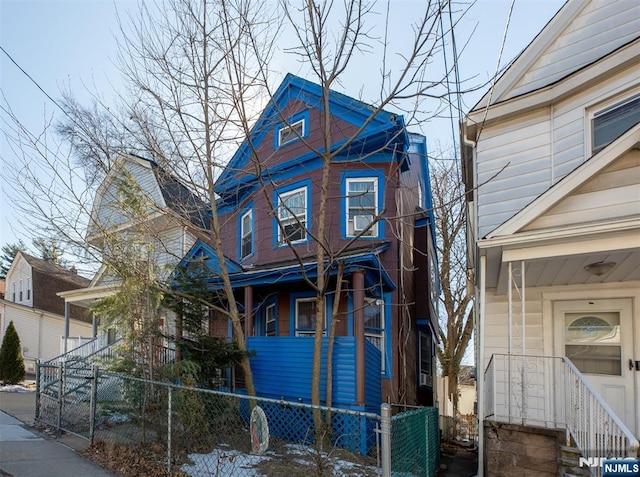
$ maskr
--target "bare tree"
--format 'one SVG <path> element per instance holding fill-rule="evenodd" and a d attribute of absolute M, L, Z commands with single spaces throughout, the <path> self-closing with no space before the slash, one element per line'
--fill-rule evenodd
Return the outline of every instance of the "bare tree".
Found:
<path fill-rule="evenodd" d="M 458 378 L 460 374 L 460 366 L 468 346 L 473 330 L 472 296 L 467 288 L 466 265 L 466 223 L 464 209 L 464 189 L 456 160 L 431 160 L 431 178 L 434 212 L 436 219 L 436 245 L 439 257 L 442 313 L 440 331 L 440 338 L 437 349 L 437 354 L 442 371 L 442 375 L 448 378 L 448 394 L 453 403 L 454 417 L 458 412 Z"/>
<path fill-rule="evenodd" d="M 241 140 L 248 140 L 255 174 L 266 185 L 270 178 L 262 173 L 269 158 L 260 155 L 251 140 L 252 128 L 261 109 L 272 98 L 273 64 L 276 47 L 297 59 L 306 77 L 320 86 L 322 92 L 321 119 L 323 139 L 321 144 L 311 144 L 303 137 L 299 138 L 309 152 L 317 155 L 322 164 L 321 195 L 313 226 L 300 224 L 312 239 L 317 268 L 305 280 L 316 295 L 316 323 L 324 323 L 326 296 L 334 296 L 332 315 L 336 318 L 343 293 L 342 264 L 359 237 L 384 220 L 394 225 L 389 227 L 402 240 L 401 231 L 416 210 L 396 211 L 380 210 L 367 227 L 347 243 L 336 247 L 331 240 L 332 231 L 327 217 L 330 202 L 336 199 L 331 177 L 338 158 L 348 152 L 368 126 L 389 107 L 406 115 L 407 120 L 378 149 L 391 152 L 406 127 L 429 119 L 424 100 L 445 97 L 443 85 L 448 71 L 428 69 L 442 45 L 441 16 L 448 3 L 426 1 L 405 26 L 397 50 L 390 48 L 392 9 L 378 11 L 379 5 L 369 0 L 350 0 L 343 2 L 292 2 L 282 0 L 277 4 L 244 0 L 205 1 L 169 0 L 156 4 L 140 3 L 138 13 L 130 22 L 121 24 L 120 65 L 130 90 L 121 96 L 119 107 L 104 111 L 98 98 L 91 108 L 83 108 L 69 95 L 63 103 L 67 115 L 57 129 L 72 147 L 69 154 L 49 145 L 47 136 L 35 136 L 16 125 L 16 155 L 27 158 L 36 157 L 41 167 L 57 171 L 46 180 L 35 171 L 19 175 L 19 187 L 31 198 L 39 190 L 45 200 L 24 202 L 20 205 L 35 212 L 52 230 L 78 247 L 83 247 L 83 231 L 88 226 L 90 211 L 85 206 L 96 191 L 93 179 L 108 171 L 124 148 L 147 155 L 194 191 L 210 209 L 211 225 L 207 232 L 221 268 L 222 291 L 210 302 L 217 312 L 231 321 L 235 336 L 244 351 L 246 344 L 239 304 L 226 268 L 222 232 L 224 219 L 218 209 L 216 180 Z M 373 91 L 362 92 L 361 99 L 370 105 L 367 118 L 336 149 L 331 128 L 330 91 L 342 89 L 362 61 L 378 62 L 379 77 L 359 81 L 377 85 Z M 319 405 L 322 326 L 315 326 L 312 402 Z M 242 362 L 249 394 L 255 393 L 247 358 Z M 277 220 L 279 206 L 264 186 L 265 198 Z M 74 158 L 79 158 L 86 172 L 76 171 Z M 306 257 L 289 247 L 301 264 Z M 99 250 L 93 250 L 95 259 L 106 260 Z M 410 300 L 401 300 L 400 307 L 412 307 Z M 289 246 L 283 224 L 280 220 L 279 227 Z M 193 210 L 185 210 L 184 217 L 189 217 Z"/>

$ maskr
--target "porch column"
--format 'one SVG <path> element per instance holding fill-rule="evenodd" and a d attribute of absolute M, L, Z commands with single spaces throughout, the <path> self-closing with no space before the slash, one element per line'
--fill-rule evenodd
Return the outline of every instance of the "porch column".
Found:
<path fill-rule="evenodd" d="M 365 344 L 364 321 L 364 271 L 358 270 L 352 273 L 353 293 L 353 307 L 354 335 L 356 339 L 356 404 L 361 405 L 365 405 Z"/>
<path fill-rule="evenodd" d="M 253 296 L 253 287 L 249 285 L 244 287 L 244 296 L 245 318 L 245 339 L 253 335 L 253 318 L 252 314 Z"/>
<path fill-rule="evenodd" d="M 98 332 L 98 322 L 95 313 L 92 313 L 92 337 L 93 339 L 97 338 Z"/>
<path fill-rule="evenodd" d="M 68 350 L 68 341 L 70 330 L 70 304 L 69 302 L 65 300 L 65 316 L 64 339 L 64 354 L 66 354 Z"/>

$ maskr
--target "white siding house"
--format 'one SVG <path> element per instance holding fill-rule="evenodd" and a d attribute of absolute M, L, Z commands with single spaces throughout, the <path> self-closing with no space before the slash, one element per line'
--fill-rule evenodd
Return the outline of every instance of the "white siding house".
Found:
<path fill-rule="evenodd" d="M 469 227 L 469 266 L 476 292 L 476 317 L 479 412 L 480 419 L 544 428 L 565 429 L 583 456 L 593 458 L 636 455 L 640 428 L 640 74 L 640 2 L 631 1 L 609 2 L 582 0 L 569 0 L 466 117 L 463 126 L 463 168 L 467 188 Z M 480 471 L 492 474 L 480 452 Z M 597 440 L 602 435 L 614 436 L 607 442 Z M 582 397 L 574 402 L 578 388 Z M 606 447 L 615 440 L 617 448 Z"/>
<path fill-rule="evenodd" d="M 112 247 L 122 247 L 132 238 L 136 240 L 135 246 L 155 268 L 158 278 L 165 279 L 196 241 L 197 237 L 203 237 L 207 229 L 206 207 L 173 176 L 161 168 L 153 161 L 131 155 L 122 155 L 116 164 L 103 180 L 97 191 L 92 210 L 90 224 L 87 231 L 87 241 L 100 249 L 105 257 L 113 252 L 115 260 L 122 251 L 112 251 Z M 71 290 L 60 294 L 66 303 L 88 308 L 96 301 L 118 291 L 120 280 L 110 267 L 106 258 L 105 262 L 86 289 Z M 134 198 L 144 205 L 144 215 L 134 218 L 126 203 Z M 163 332 L 169 334 L 174 333 L 174 321 L 172 313 L 167 311 Z M 100 338 L 107 342 L 113 341 L 115 330 L 100 329 Z"/>
<path fill-rule="evenodd" d="M 6 281 L 9 292 L 5 294 L 5 299 L 0 301 L 0 342 L 10 322 L 13 322 L 21 342 L 23 356 L 27 373 L 35 373 L 35 363 L 39 360 L 48 360 L 63 353 L 64 348 L 61 344 L 67 335 L 76 342 L 93 339 L 93 325 L 91 315 L 74 308 L 69 310 L 70 317 L 67 329 L 65 321 L 64 301 L 57 296 L 58 292 L 85 287 L 89 284 L 89 280 L 77 275 L 74 271 L 53 265 L 23 252 L 18 252 L 7 273 Z"/>

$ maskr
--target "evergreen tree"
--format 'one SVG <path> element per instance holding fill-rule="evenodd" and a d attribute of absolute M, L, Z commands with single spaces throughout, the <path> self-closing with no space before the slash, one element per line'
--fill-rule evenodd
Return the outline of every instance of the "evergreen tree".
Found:
<path fill-rule="evenodd" d="M 25 370 L 24 361 L 21 352 L 21 346 L 19 337 L 12 320 L 7 329 L 0 348 L 0 381 L 4 384 L 17 384 L 24 380 L 25 376 Z"/>
<path fill-rule="evenodd" d="M 21 239 L 18 243 L 12 244 L 7 244 L 1 247 L 2 254 L 0 256 L 0 280 L 6 279 L 6 275 L 15 257 L 19 251 L 26 251 L 26 246 Z"/>

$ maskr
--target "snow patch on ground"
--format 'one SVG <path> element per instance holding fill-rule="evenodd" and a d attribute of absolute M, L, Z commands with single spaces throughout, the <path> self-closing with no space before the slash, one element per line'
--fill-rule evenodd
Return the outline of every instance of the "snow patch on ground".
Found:
<path fill-rule="evenodd" d="M 34 392 L 34 389 L 20 385 L 0 385 L 0 392 L 19 393 L 29 393 Z"/>
<path fill-rule="evenodd" d="M 233 450 L 226 450 L 216 449 L 208 454 L 190 454 L 189 457 L 192 461 L 193 465 L 185 464 L 181 466 L 181 470 L 191 476 L 218 475 L 237 475 L 238 470 L 242 468 L 242 475 L 248 477 L 263 477 L 254 467 L 264 460 L 268 460 L 270 457 L 246 454 Z"/>

